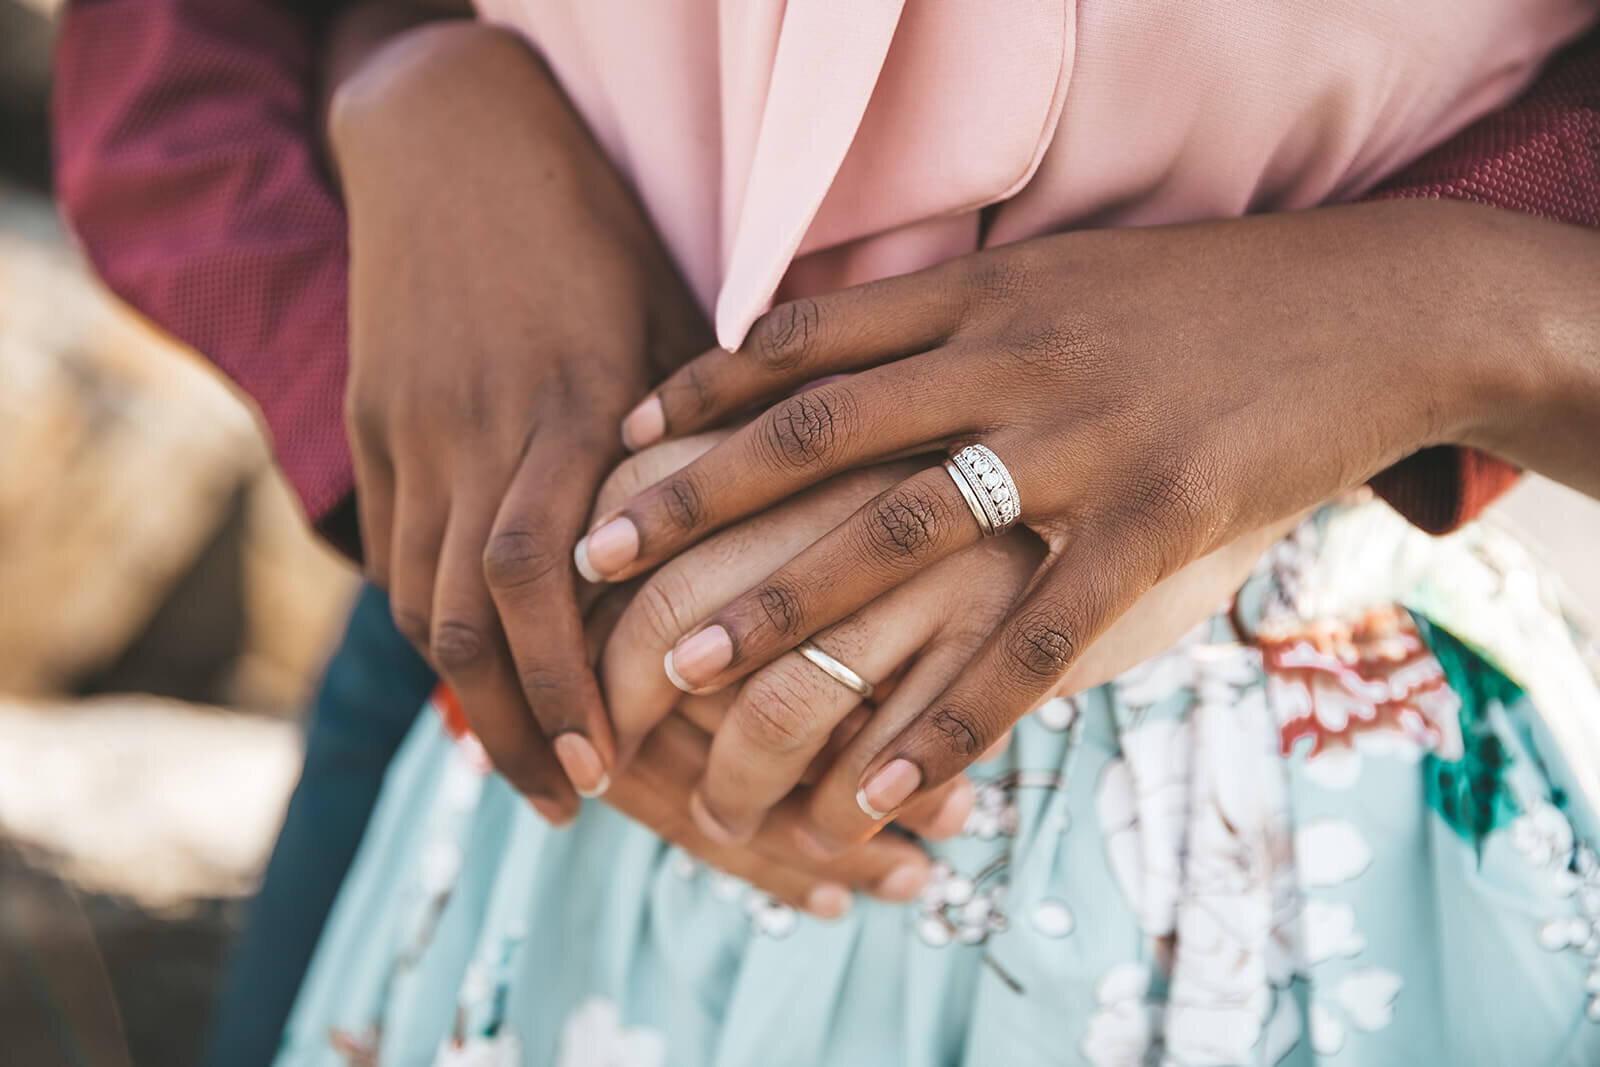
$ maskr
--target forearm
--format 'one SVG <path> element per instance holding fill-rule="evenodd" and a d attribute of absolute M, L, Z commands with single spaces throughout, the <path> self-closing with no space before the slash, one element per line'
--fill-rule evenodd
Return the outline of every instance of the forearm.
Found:
<path fill-rule="evenodd" d="M 1600 231 L 1486 209 L 1473 209 L 1482 242 L 1480 261 L 1491 271 L 1499 297 L 1493 318 L 1502 324 L 1500 343 L 1477 351 L 1476 382 L 1458 442 L 1503 458 L 1600 498 Z"/>

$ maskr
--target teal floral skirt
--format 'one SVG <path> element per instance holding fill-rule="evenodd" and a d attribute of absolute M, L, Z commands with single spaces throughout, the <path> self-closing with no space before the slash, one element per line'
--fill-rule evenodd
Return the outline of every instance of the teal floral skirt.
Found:
<path fill-rule="evenodd" d="M 1418 534 L 1380 504 L 1361 500 L 1328 506 L 1268 553 L 1236 598 L 1171 649 L 1101 688 L 1047 704 L 1022 722 L 1005 756 L 972 769 L 979 800 L 962 836 L 930 847 L 937 875 L 919 901 L 898 906 L 862 899 L 843 921 L 818 922 L 708 868 L 595 801 L 570 828 L 552 830 L 483 766 L 480 749 L 424 716 L 399 756 L 288 1025 L 278 1063 L 511 1067 L 777 1067 L 781 1065 L 1509 1065 L 1600 1064 L 1600 696 L 1593 651 L 1525 551 L 1504 532 L 1482 523 L 1442 540 Z"/>

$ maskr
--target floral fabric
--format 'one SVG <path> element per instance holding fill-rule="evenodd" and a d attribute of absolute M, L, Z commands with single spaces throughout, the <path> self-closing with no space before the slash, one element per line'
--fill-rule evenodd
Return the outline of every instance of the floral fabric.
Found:
<path fill-rule="evenodd" d="M 1600 856 L 1587 770 L 1600 750 L 1576 751 L 1571 722 L 1600 718 L 1593 649 L 1560 611 L 1552 588 L 1508 535 L 1483 524 L 1431 541 L 1374 502 L 1331 505 L 1268 553 L 1236 599 L 1165 652 L 1096 690 L 1047 704 L 1022 722 L 1005 756 L 973 768 L 978 802 L 962 836 L 930 847 L 937 875 L 919 902 L 893 906 L 864 899 L 838 923 L 806 918 L 692 859 L 597 803 L 567 830 L 551 830 L 485 767 L 473 740 L 432 717 L 420 721 L 395 767 L 287 1030 L 279 1064 L 602 1067 L 998 1064 L 1181 1065 L 1593 1064 L 1600 1061 Z"/>

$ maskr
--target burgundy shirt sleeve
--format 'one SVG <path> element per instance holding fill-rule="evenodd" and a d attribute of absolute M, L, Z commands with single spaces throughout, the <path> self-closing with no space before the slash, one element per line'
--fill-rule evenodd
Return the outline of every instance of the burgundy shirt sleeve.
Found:
<path fill-rule="evenodd" d="M 1588 227 L 1600 227 L 1600 30 L 1596 30 L 1554 59 L 1529 91 L 1505 110 L 1491 114 L 1392 177 L 1370 195 L 1371 199 L 1418 197 L 1459 199 L 1514 210 Z M 1445 532 L 1471 519 L 1515 482 L 1519 472 L 1507 463 L 1470 449 L 1448 446 L 1425 449 L 1373 478 L 1372 487 L 1413 523 L 1430 532 Z"/>
<path fill-rule="evenodd" d="M 266 422 L 281 464 L 313 520 L 327 520 L 354 485 L 341 414 L 347 343 L 346 233 L 343 209 L 317 155 L 317 23 L 299 8 L 282 0 L 77 0 L 64 13 L 56 59 L 53 110 L 58 195 L 68 222 L 108 286 L 149 318 L 209 358 L 254 398 Z"/>

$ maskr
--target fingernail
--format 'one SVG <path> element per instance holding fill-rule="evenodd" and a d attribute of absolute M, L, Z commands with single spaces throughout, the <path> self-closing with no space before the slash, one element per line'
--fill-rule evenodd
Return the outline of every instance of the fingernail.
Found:
<path fill-rule="evenodd" d="M 732 662 L 733 652 L 731 640 L 726 629 L 719 625 L 713 625 L 679 642 L 677 646 L 668 652 L 664 664 L 667 675 L 676 687 L 685 692 L 692 692 L 709 683 Z"/>
<path fill-rule="evenodd" d="M 609 788 L 610 780 L 596 750 L 586 737 L 574 732 L 560 734 L 552 743 L 556 757 L 578 794 L 583 797 L 590 798 L 600 796 Z"/>
<path fill-rule="evenodd" d="M 879 882 L 875 894 L 884 899 L 894 901 L 908 901 L 918 896 L 922 891 L 927 881 L 929 868 L 924 865 L 913 863 L 906 863 L 895 868 Z"/>
<path fill-rule="evenodd" d="M 829 882 L 814 888 L 807 896 L 805 904 L 806 910 L 815 916 L 826 919 L 838 919 L 849 911 L 852 903 L 851 895 L 845 887 Z"/>
<path fill-rule="evenodd" d="M 596 529 L 574 547 L 574 562 L 581 574 L 589 581 L 598 583 L 606 580 L 605 576 L 617 572 L 637 558 L 639 547 L 638 531 L 631 521 L 625 518 L 616 518 Z"/>
<path fill-rule="evenodd" d="M 742 837 L 734 833 L 714 816 L 705 804 L 698 791 L 690 794 L 688 807 L 695 824 L 706 836 L 723 845 L 736 846 L 744 843 L 749 836 Z"/>
<path fill-rule="evenodd" d="M 922 776 L 919 768 L 908 760 L 899 757 L 883 767 L 857 792 L 856 799 L 859 807 L 873 819 L 885 819 L 901 806 L 920 784 Z"/>
<path fill-rule="evenodd" d="M 543 819 L 554 827 L 562 827 L 573 821 L 573 816 L 554 801 L 544 797 L 529 797 L 528 802 Z"/>
<path fill-rule="evenodd" d="M 635 407 L 624 419 L 621 425 L 621 434 L 624 445 L 631 451 L 637 451 L 655 443 L 663 437 L 665 432 L 664 413 L 659 397 L 652 395 Z"/>

